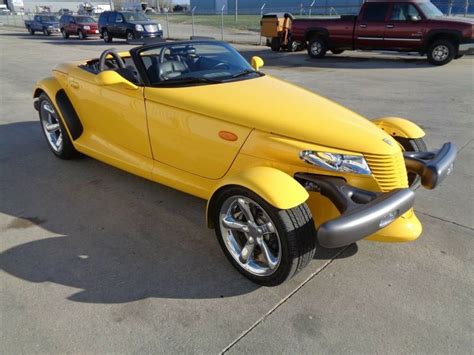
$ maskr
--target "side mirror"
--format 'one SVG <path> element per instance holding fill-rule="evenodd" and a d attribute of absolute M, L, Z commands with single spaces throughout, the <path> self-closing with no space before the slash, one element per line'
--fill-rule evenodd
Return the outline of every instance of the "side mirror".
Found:
<path fill-rule="evenodd" d="M 251 59 L 251 65 L 254 69 L 254 70 L 258 71 L 260 68 L 264 66 L 264 62 L 262 58 L 257 56 L 253 56 Z"/>
<path fill-rule="evenodd" d="M 107 70 L 98 74 L 95 79 L 96 83 L 101 86 L 106 86 L 121 85 L 125 86 L 125 88 L 132 90 L 136 90 L 138 87 L 134 84 L 127 80 L 119 74 L 116 72 L 111 70 Z"/>

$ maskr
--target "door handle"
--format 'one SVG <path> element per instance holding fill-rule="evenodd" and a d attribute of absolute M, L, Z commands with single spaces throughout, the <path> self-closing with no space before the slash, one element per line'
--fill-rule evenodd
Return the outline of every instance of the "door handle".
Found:
<path fill-rule="evenodd" d="M 72 88 L 76 88 L 77 89 L 80 87 L 78 82 L 75 81 L 71 79 L 69 79 L 69 84 Z"/>
<path fill-rule="evenodd" d="M 362 28 L 366 28 L 368 26 L 366 24 L 362 24 L 358 27 Z"/>
<path fill-rule="evenodd" d="M 388 24 L 387 23 L 386 28 L 394 28 L 394 25 L 392 24 Z"/>

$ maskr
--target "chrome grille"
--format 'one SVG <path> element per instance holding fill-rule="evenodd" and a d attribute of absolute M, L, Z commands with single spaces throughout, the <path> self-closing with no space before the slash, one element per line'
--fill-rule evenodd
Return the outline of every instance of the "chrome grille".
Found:
<path fill-rule="evenodd" d="M 404 188 L 408 187 L 408 180 L 404 159 L 401 152 L 393 155 L 376 155 L 366 154 L 364 155 L 375 179 L 383 192 L 390 191 L 396 188 Z"/>

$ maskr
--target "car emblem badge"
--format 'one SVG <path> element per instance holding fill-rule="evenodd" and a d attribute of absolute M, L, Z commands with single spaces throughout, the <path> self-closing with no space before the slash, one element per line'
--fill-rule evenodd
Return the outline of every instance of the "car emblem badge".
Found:
<path fill-rule="evenodd" d="M 388 144 L 388 145 L 393 146 L 393 142 L 389 139 L 387 138 L 383 138 L 383 141 Z"/>

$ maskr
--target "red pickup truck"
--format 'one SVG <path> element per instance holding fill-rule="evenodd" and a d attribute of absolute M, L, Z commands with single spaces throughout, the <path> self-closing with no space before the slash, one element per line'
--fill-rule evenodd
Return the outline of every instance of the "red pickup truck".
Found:
<path fill-rule="evenodd" d="M 367 0 L 362 6 L 358 16 L 343 16 L 339 18 L 317 19 L 297 19 L 293 21 L 291 29 L 292 40 L 299 42 L 306 46 L 310 56 L 314 58 L 323 58 L 328 50 L 335 54 L 339 54 L 346 50 L 362 49 L 367 50 L 385 50 L 409 52 L 418 52 L 422 55 L 427 55 L 428 61 L 434 65 L 443 65 L 449 63 L 452 59 L 456 59 L 474 48 L 474 19 L 455 17 L 445 17 L 437 7 L 427 0 Z"/>

